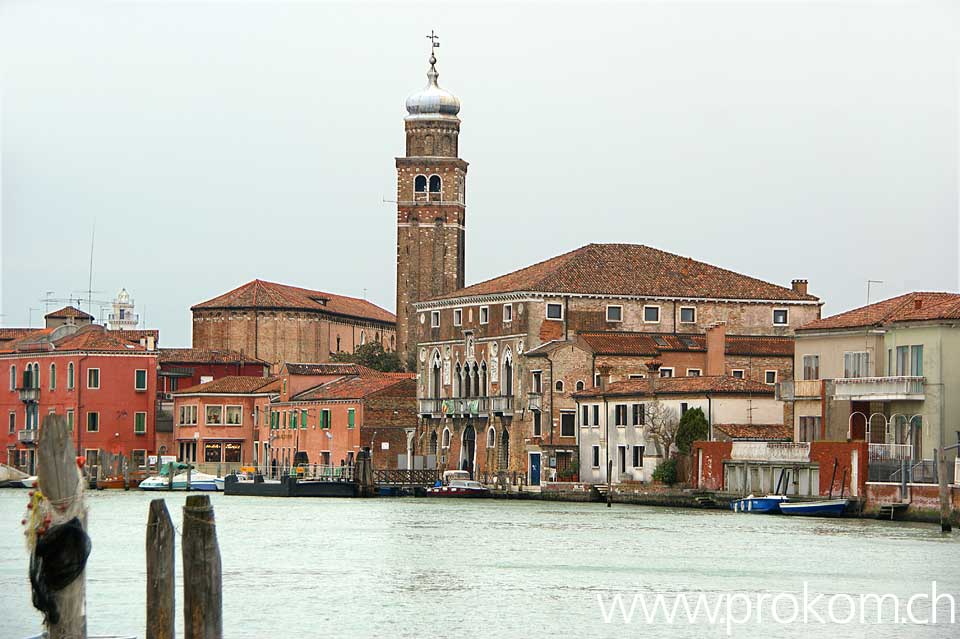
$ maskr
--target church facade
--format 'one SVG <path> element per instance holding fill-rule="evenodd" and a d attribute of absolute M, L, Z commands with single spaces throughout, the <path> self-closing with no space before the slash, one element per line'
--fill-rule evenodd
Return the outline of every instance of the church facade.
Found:
<path fill-rule="evenodd" d="M 594 356 L 583 357 L 585 336 L 648 334 L 683 336 L 702 346 L 710 329 L 722 325 L 725 335 L 764 338 L 792 341 L 794 329 L 820 316 L 821 301 L 808 293 L 805 279 L 784 287 L 661 250 L 634 244 L 592 244 L 488 281 L 464 287 L 465 188 L 466 163 L 459 159 L 460 100 L 437 85 L 436 57 L 431 54 L 427 88 L 407 99 L 406 156 L 397 160 L 397 346 L 411 371 L 416 371 L 419 422 L 415 455 L 425 467 L 469 470 L 476 478 L 516 477 L 530 485 L 557 478 L 561 461 L 577 459 L 579 419 L 572 395 L 613 380 L 601 376 Z M 710 367 L 718 375 L 777 381 L 792 374 L 792 367 L 751 370 L 720 349 L 721 362 Z M 646 362 L 658 355 L 654 352 L 624 353 L 617 372 L 625 379 L 646 374 Z M 703 375 L 705 366 L 691 365 L 684 371 L 669 369 L 672 374 Z"/>

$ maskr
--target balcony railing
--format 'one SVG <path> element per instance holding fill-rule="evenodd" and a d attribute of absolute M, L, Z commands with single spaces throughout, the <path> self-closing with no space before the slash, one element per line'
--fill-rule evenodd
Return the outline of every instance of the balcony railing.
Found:
<path fill-rule="evenodd" d="M 130 322 L 134 323 L 139 324 L 139 314 L 131 313 L 125 313 L 121 316 L 120 314 L 109 313 L 107 317 L 108 322 L 112 323 L 119 322 Z"/>
<path fill-rule="evenodd" d="M 528 410 L 538 411 L 542 411 L 542 402 L 543 394 L 540 392 L 529 392 L 528 395 Z"/>
<path fill-rule="evenodd" d="M 19 431 L 18 432 L 18 442 L 26 444 L 33 444 L 37 442 L 39 438 L 39 431 L 34 429 L 24 429 Z"/>
<path fill-rule="evenodd" d="M 793 443 L 767 442 L 736 441 L 732 443 L 731 460 L 747 460 L 777 462 L 808 462 L 810 454 L 810 443 L 804 442 Z"/>
<path fill-rule="evenodd" d="M 839 378 L 834 380 L 834 399 L 857 401 L 909 400 L 925 400 L 925 394 L 924 387 L 925 377 L 894 377 Z"/>
<path fill-rule="evenodd" d="M 810 399 L 819 398 L 821 394 L 821 380 L 794 380 L 777 383 L 777 399 L 784 401 L 793 401 L 799 399 Z"/>
<path fill-rule="evenodd" d="M 481 396 L 479 397 L 457 398 L 422 398 L 418 400 L 418 410 L 421 415 L 458 417 L 477 416 L 487 416 L 493 413 L 500 414 L 512 414 L 513 397 L 491 396 Z"/>
<path fill-rule="evenodd" d="M 20 401 L 26 403 L 34 403 L 39 402 L 40 390 L 38 387 L 26 387 L 17 389 Z"/>
<path fill-rule="evenodd" d="M 880 462 L 909 460 L 913 460 L 913 446 L 908 444 L 898 444 L 870 443 L 868 451 L 869 462 Z"/>

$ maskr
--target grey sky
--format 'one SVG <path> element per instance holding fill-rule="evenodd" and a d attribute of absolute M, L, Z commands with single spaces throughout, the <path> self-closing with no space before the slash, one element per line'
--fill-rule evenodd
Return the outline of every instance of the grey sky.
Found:
<path fill-rule="evenodd" d="M 3 326 L 23 326 L 46 290 L 64 298 L 86 287 L 91 224 L 98 221 L 93 288 L 110 298 L 124 285 L 167 347 L 190 344 L 190 306 L 256 277 L 367 298 L 394 309 L 395 210 L 393 160 L 403 152 L 403 99 L 424 84 L 430 28 L 440 33 L 439 82 L 462 100 L 461 156 L 470 163 L 467 188 L 467 283 L 479 281 L 593 241 L 640 242 L 786 285 L 794 277 L 806 277 L 830 314 L 865 302 L 867 278 L 883 280 L 873 299 L 913 289 L 958 290 L 958 11 L 952 2 L 868 3 L 686 3 L 523 5 L 248 3 L 82 3 L 9 2 L 0 4 Z"/>

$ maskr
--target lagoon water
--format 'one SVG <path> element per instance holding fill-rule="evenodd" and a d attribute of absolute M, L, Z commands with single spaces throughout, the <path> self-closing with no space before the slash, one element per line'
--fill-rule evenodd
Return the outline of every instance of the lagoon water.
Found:
<path fill-rule="evenodd" d="M 652 628 L 637 615 L 627 624 L 621 616 L 606 624 L 598 600 L 622 592 L 628 606 L 634 593 L 704 593 L 710 596 L 799 593 L 807 581 L 810 593 L 892 593 L 904 598 L 931 591 L 931 583 L 960 599 L 960 535 L 942 536 L 938 526 L 859 520 L 824 520 L 736 514 L 728 512 L 529 501 L 395 499 L 273 499 L 213 496 L 223 565 L 225 636 L 229 638 L 398 637 L 626 637 L 728 637 L 725 623 L 659 622 Z M 90 633 L 144 635 L 145 562 L 144 543 L 149 493 L 107 491 L 88 495 L 93 550 L 87 569 L 88 624 Z M 26 491 L 0 490 L 0 637 L 18 639 L 37 633 L 42 619 L 30 604 L 26 551 L 19 523 L 26 504 Z M 780 625 L 765 617 L 730 627 L 735 637 L 960 637 L 960 624 Z M 179 529 L 185 494 L 164 494 Z M 913 610 L 920 621 L 929 615 L 929 603 L 920 600 Z M 941 605 L 940 622 L 950 611 Z"/>

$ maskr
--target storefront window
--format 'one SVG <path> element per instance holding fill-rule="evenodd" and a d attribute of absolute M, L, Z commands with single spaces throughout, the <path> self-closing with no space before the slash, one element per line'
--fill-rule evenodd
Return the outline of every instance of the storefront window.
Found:
<path fill-rule="evenodd" d="M 204 462 L 221 462 L 221 450 L 222 446 L 220 442 L 206 442 L 204 445 Z"/>
<path fill-rule="evenodd" d="M 223 445 L 223 462 L 234 462 L 238 463 L 241 462 L 241 442 L 225 442 Z"/>

